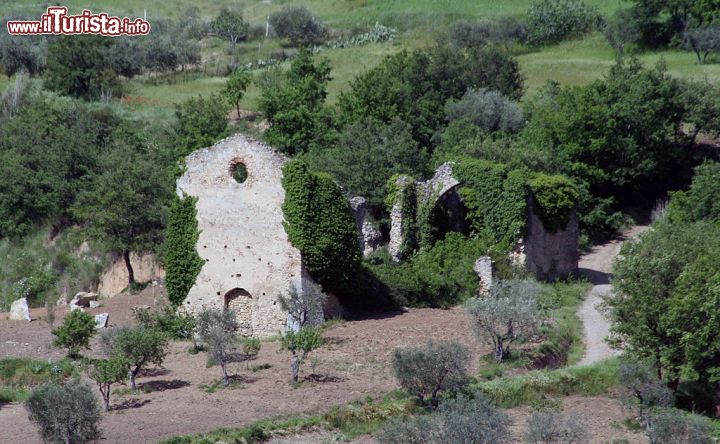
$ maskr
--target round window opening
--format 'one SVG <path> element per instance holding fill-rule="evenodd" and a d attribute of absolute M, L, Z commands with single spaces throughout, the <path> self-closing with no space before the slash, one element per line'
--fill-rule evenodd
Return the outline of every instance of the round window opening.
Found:
<path fill-rule="evenodd" d="M 248 175 L 246 166 L 242 163 L 239 162 L 232 165 L 231 170 L 231 174 L 234 180 L 238 183 L 244 183 L 247 179 Z"/>

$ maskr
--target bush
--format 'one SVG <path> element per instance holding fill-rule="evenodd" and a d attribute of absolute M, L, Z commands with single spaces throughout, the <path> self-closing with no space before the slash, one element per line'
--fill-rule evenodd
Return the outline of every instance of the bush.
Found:
<path fill-rule="evenodd" d="M 595 28 L 601 19 L 597 9 L 587 5 L 580 0 L 535 0 L 526 14 L 529 28 L 529 39 L 532 44 L 538 45 L 552 44 L 568 38 L 579 37 Z"/>
<path fill-rule="evenodd" d="M 133 315 L 138 324 L 144 327 L 158 330 L 164 333 L 172 339 L 185 340 L 193 338 L 196 325 L 196 320 L 192 315 L 180 312 L 171 305 L 162 305 L 149 309 L 141 308 L 133 310 Z"/>
<path fill-rule="evenodd" d="M 326 39 L 328 33 L 322 21 L 312 16 L 312 14 L 307 8 L 300 6 L 287 6 L 269 16 L 269 23 L 273 30 L 279 37 L 289 39 L 293 46 L 308 46 L 320 44 Z"/>
<path fill-rule="evenodd" d="M 542 222 L 544 227 L 550 232 L 553 233 L 566 228 L 572 214 L 576 207 L 580 194 L 573 182 L 563 176 L 558 176 L 539 175 L 533 179 L 529 183 L 534 198 L 533 202 L 534 210 Z"/>
<path fill-rule="evenodd" d="M 449 38 L 452 43 L 460 47 L 471 48 L 475 47 L 478 48 L 485 46 L 487 44 L 492 32 L 488 23 L 476 22 L 471 22 L 464 20 L 459 20 L 451 25 L 448 32 Z"/>
<path fill-rule="evenodd" d="M 432 407 L 437 407 L 440 393 L 462 387 L 467 381 L 467 362 L 469 358 L 469 350 L 461 343 L 444 341 L 435 343 L 431 340 L 424 346 L 394 349 L 392 362 L 395 375 L 402 388 L 413 396 L 417 396 L 421 404 L 425 404 L 427 400 Z"/>
<path fill-rule="evenodd" d="M 551 412 L 535 412 L 528 418 L 527 429 L 525 435 L 526 442 L 532 443 L 555 444 L 577 444 L 588 442 L 588 433 L 579 418 L 574 414 L 566 416 L 559 413 Z"/>
<path fill-rule="evenodd" d="M 525 119 L 517 103 L 510 100 L 497 91 L 490 91 L 483 89 L 475 90 L 470 88 L 459 101 L 450 100 L 446 105 L 446 117 L 449 122 L 464 119 L 468 120 L 476 125 L 489 134 L 498 131 L 512 133 L 520 131 L 525 126 Z"/>
<path fill-rule="evenodd" d="M 197 317 L 197 328 L 199 337 L 206 345 L 210 358 L 220 364 L 223 374 L 223 382 L 225 386 L 229 386 L 229 378 L 227 372 L 227 363 L 229 362 L 230 354 L 237 340 L 237 331 L 239 327 L 236 314 L 233 310 L 207 308 L 200 312 Z"/>
<path fill-rule="evenodd" d="M 620 364 L 618 378 L 620 385 L 624 387 L 623 399 L 629 406 L 638 408 L 638 417 L 643 421 L 648 420 L 647 415 L 654 407 L 666 407 L 671 406 L 674 402 L 674 396 L 671 390 L 658 377 L 657 367 L 654 366 L 651 361 L 623 360 Z"/>
<path fill-rule="evenodd" d="M 510 437 L 508 427 L 511 422 L 508 416 L 498 410 L 480 393 L 475 393 L 470 397 L 461 395 L 456 398 L 444 400 L 437 411 L 431 414 L 410 419 L 394 420 L 388 423 L 377 436 L 378 441 L 382 443 L 426 443 L 430 444 L 461 443 L 491 444 L 508 441 Z"/>
<path fill-rule="evenodd" d="M 176 132 L 178 143 L 176 158 L 180 159 L 197 149 L 211 146 L 226 134 L 228 123 L 227 119 L 228 105 L 218 94 L 211 94 L 207 99 L 200 96 L 188 100 L 181 104 L 176 105 L 175 115 L 177 119 Z"/>
<path fill-rule="evenodd" d="M 95 321 L 94 317 L 90 314 L 80 310 L 73 310 L 65 318 L 62 325 L 51 332 L 56 336 L 53 344 L 58 347 L 68 348 L 69 356 L 74 358 L 79 356 L 80 349 L 90 349 L 89 344 L 90 340 L 96 333 Z"/>
<path fill-rule="evenodd" d="M 110 359 L 93 360 L 90 364 L 87 373 L 89 378 L 96 382 L 101 393 L 103 401 L 104 411 L 108 412 L 109 408 L 111 389 L 112 385 L 118 383 L 123 383 L 127 375 L 130 366 L 128 360 L 124 357 L 115 357 Z"/>
<path fill-rule="evenodd" d="M 678 409 L 668 408 L 670 409 L 655 409 L 649 416 L 646 428 L 646 433 L 651 444 L 673 444 L 677 443 L 700 444 L 711 444 L 717 441 L 710 434 L 711 429 L 709 420 L 699 415 L 690 415 Z"/>
<path fill-rule="evenodd" d="M 539 321 L 539 316 L 537 300 L 540 288 L 537 282 L 531 279 L 524 280 L 511 280 L 494 283 L 490 290 L 490 294 L 468 300 L 465 305 L 467 311 L 470 316 L 471 327 L 478 340 L 493 343 L 493 355 L 498 362 L 510 356 L 510 345 L 514 342 L 521 342 L 526 340 L 536 331 Z"/>
<path fill-rule="evenodd" d="M 102 418 L 97 400 L 88 386 L 76 380 L 64 385 L 49 383 L 36 388 L 25 403 L 25 407 L 28 412 L 30 420 L 37 425 L 44 440 L 48 442 L 85 443 L 99 439 L 101 435 L 98 425 Z"/>

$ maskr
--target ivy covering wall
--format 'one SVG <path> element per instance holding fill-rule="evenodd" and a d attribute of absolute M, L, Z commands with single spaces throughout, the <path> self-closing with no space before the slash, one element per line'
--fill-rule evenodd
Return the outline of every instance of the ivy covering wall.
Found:
<path fill-rule="evenodd" d="M 310 172 L 304 162 L 296 160 L 284 164 L 282 183 L 286 193 L 285 200 L 282 207 L 285 219 L 285 229 L 291 244 L 301 251 L 304 265 L 313 278 L 329 291 L 342 289 L 354 278 L 360 265 L 362 256 L 359 248 L 357 227 L 348 201 L 330 175 Z"/>
<path fill-rule="evenodd" d="M 540 174 L 529 182 L 534 197 L 533 202 L 534 210 L 547 230 L 554 233 L 565 228 L 580 197 L 580 193 L 575 185 L 571 180 L 564 176 L 558 175 L 551 176 Z"/>
<path fill-rule="evenodd" d="M 164 256 L 166 271 L 166 286 L 169 300 L 176 306 L 181 304 L 187 296 L 190 289 L 194 284 L 204 262 L 197 252 L 196 247 L 199 235 L 196 206 L 196 198 L 187 196 L 182 198 L 175 195 L 170 208 L 164 248 Z"/>

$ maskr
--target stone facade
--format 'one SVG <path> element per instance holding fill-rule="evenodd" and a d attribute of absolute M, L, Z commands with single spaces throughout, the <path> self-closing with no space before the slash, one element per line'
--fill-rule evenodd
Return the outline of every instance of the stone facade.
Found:
<path fill-rule="evenodd" d="M 494 263 L 489 256 L 482 256 L 476 260 L 473 266 L 473 270 L 479 278 L 480 283 L 478 287 L 478 294 L 484 294 L 488 293 L 493 284 L 494 268 Z"/>
<path fill-rule="evenodd" d="M 283 166 L 287 159 L 266 145 L 238 134 L 222 141 L 212 147 L 199 150 L 185 158 L 186 171 L 177 183 L 177 194 L 197 197 L 197 214 L 199 233 L 197 252 L 205 262 L 183 305 L 185 310 L 196 313 L 204 307 L 228 307 L 236 310 L 243 335 L 262 337 L 276 335 L 286 329 L 287 313 L 281 307 L 278 297 L 294 287 L 300 292 L 312 280 L 303 268 L 300 252 L 289 243 L 283 224 L 282 204 L 286 195 L 281 183 Z M 247 169 L 247 178 L 239 184 L 233 176 L 240 163 Z"/>

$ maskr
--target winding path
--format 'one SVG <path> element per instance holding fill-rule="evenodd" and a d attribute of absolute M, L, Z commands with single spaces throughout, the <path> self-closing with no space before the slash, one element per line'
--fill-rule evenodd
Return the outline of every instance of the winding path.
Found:
<path fill-rule="evenodd" d="M 597 306 L 603 302 L 603 297 L 613 291 L 610 282 L 612 266 L 612 261 L 619 252 L 623 241 L 637 236 L 648 229 L 648 226 L 635 226 L 625 232 L 621 238 L 595 247 L 588 253 L 582 256 L 579 263 L 580 273 L 588 278 L 593 286 L 577 313 L 583 323 L 583 333 L 585 345 L 585 353 L 578 365 L 587 365 L 615 355 L 617 351 L 613 350 L 606 344 L 605 339 L 609 334 L 610 322 Z"/>

